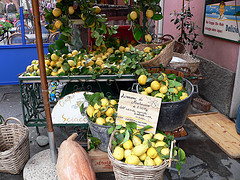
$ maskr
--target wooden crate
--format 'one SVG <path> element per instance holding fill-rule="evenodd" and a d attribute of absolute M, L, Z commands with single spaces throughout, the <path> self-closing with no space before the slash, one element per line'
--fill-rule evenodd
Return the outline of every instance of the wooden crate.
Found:
<path fill-rule="evenodd" d="M 96 172 L 113 172 L 113 168 L 111 164 L 111 162 L 108 157 L 108 153 L 102 151 L 98 149 L 94 149 L 96 150 L 92 150 L 88 152 L 89 157 L 91 161 L 94 171 L 94 172 L 98 173 Z"/>

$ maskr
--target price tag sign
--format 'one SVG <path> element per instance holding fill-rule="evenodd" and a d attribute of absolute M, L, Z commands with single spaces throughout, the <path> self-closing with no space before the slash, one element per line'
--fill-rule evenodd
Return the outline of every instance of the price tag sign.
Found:
<path fill-rule="evenodd" d="M 118 106 L 118 113 L 116 121 L 116 125 L 120 124 L 125 126 L 125 122 L 133 122 L 137 123 L 137 128 L 141 128 L 147 125 L 151 125 L 153 128 L 147 130 L 147 132 L 151 133 L 155 133 L 156 131 L 161 104 L 161 98 L 157 98 L 145 95 L 143 95 L 121 90 L 120 95 Z"/>

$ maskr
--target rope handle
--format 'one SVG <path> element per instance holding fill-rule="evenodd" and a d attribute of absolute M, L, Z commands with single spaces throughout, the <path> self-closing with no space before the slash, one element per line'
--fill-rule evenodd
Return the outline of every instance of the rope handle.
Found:
<path fill-rule="evenodd" d="M 176 141 L 177 140 L 173 140 L 172 142 L 171 140 L 171 147 L 170 152 L 169 163 L 168 167 L 171 167 L 172 157 L 172 152 L 173 154 L 172 150 L 173 152 L 173 147 Z"/>
<path fill-rule="evenodd" d="M 14 120 L 18 122 L 21 126 L 24 126 L 20 120 L 16 118 L 12 117 L 10 117 L 6 119 L 4 123 L 4 125 L 6 125 L 8 120 Z"/>

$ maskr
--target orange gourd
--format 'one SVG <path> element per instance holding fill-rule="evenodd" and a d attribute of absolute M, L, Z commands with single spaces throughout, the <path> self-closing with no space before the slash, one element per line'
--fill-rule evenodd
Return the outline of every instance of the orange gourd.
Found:
<path fill-rule="evenodd" d="M 60 180 L 96 180 L 96 177 L 92 167 L 92 165 L 90 161 L 87 153 L 80 144 L 73 140 L 77 137 L 77 133 L 74 133 L 66 140 L 62 142 L 59 152 L 56 166 L 58 178 Z"/>

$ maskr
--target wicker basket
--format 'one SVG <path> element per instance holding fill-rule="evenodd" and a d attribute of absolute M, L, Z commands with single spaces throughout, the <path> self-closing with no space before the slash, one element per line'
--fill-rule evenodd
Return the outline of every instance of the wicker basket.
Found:
<path fill-rule="evenodd" d="M 112 153 L 112 146 L 111 141 L 113 140 L 114 136 L 114 134 L 118 131 L 114 131 L 111 136 L 110 139 L 108 149 L 108 156 L 111 163 L 112 164 L 115 177 L 116 180 L 137 180 L 135 179 L 144 180 L 162 180 L 164 171 L 169 164 L 169 162 L 168 160 L 164 160 L 162 164 L 158 166 L 148 166 L 132 165 L 125 163 L 114 158 L 114 157 Z"/>
<path fill-rule="evenodd" d="M 178 69 L 191 74 L 192 73 L 196 72 L 200 63 L 200 61 L 196 59 L 195 59 L 190 55 L 187 53 L 182 54 L 174 52 L 173 55 L 174 57 L 178 57 L 186 61 L 184 62 L 177 62 L 171 63 L 170 61 L 169 66 L 175 69 Z"/>
<path fill-rule="evenodd" d="M 0 172 L 10 173 L 12 174 L 16 174 L 20 173 L 26 163 L 30 157 L 30 150 L 29 141 L 28 134 L 29 136 L 28 128 L 20 122 L 21 121 L 15 118 L 11 117 L 7 119 L 6 119 L 5 123 L 1 125 L 0 126 Z M 7 124 L 8 119 L 9 120 L 14 120 L 18 122 L 20 124 L 10 123 L 12 124 Z"/>
<path fill-rule="evenodd" d="M 140 44 L 135 47 L 135 48 L 140 50 L 143 51 L 145 47 L 152 47 L 150 48 L 154 49 L 158 46 L 166 45 L 166 46 L 160 53 L 150 60 L 149 60 L 145 62 L 141 62 L 141 65 L 143 65 L 143 67 L 147 67 L 160 66 L 162 64 L 163 66 L 167 66 L 171 60 L 173 55 L 174 45 L 174 41 L 170 41 L 160 44 Z"/>

